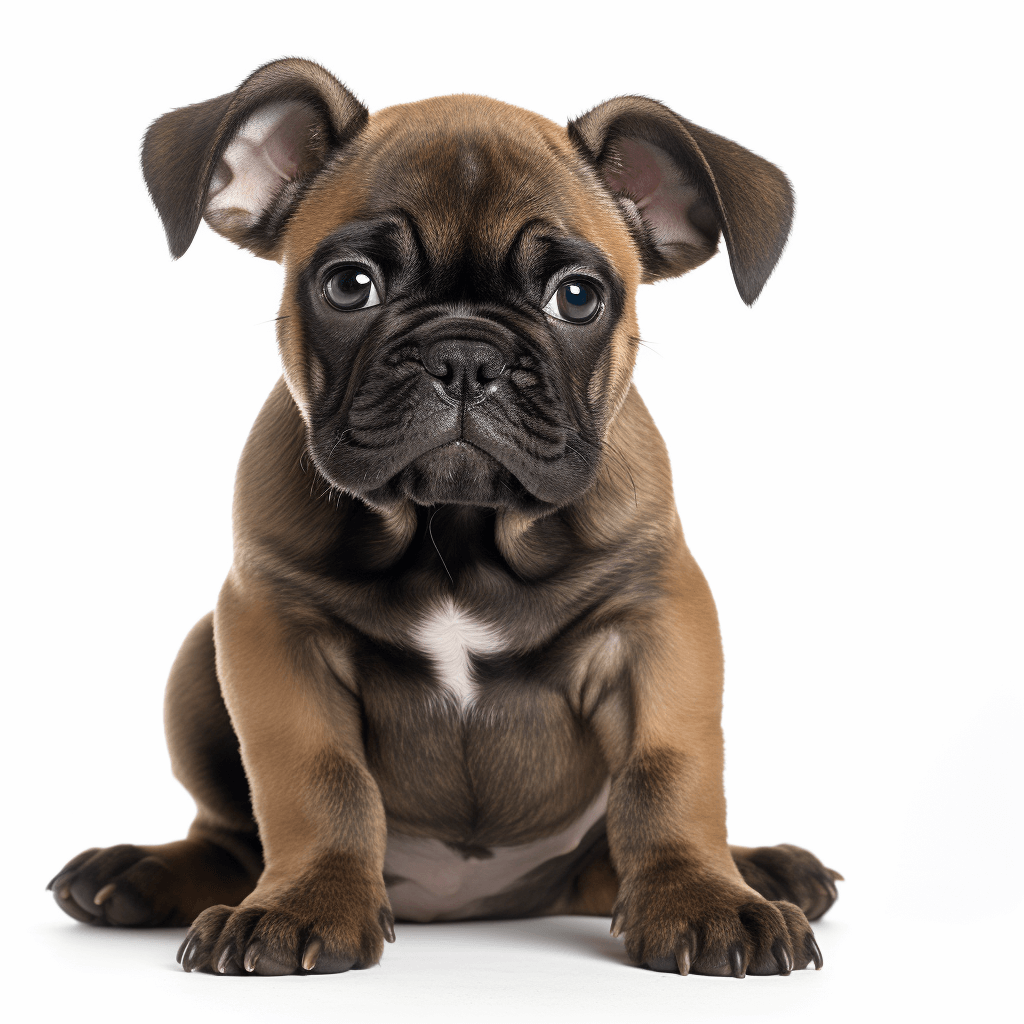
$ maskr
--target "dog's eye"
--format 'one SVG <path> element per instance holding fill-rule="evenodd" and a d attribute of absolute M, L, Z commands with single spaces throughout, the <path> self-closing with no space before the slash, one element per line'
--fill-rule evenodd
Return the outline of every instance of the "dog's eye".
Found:
<path fill-rule="evenodd" d="M 596 288 L 589 282 L 579 279 L 572 279 L 561 282 L 545 309 L 546 313 L 564 321 L 579 324 L 586 323 L 594 319 L 601 309 L 601 297 Z"/>
<path fill-rule="evenodd" d="M 327 280 L 324 286 L 324 295 L 330 304 L 340 310 L 355 310 L 380 304 L 380 299 L 375 285 L 367 269 L 358 265 L 349 265 L 336 270 Z"/>

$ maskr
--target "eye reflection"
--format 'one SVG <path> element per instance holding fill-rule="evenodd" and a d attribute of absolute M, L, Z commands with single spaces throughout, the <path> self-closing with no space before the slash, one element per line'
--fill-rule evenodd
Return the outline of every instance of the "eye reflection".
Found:
<path fill-rule="evenodd" d="M 324 286 L 323 293 L 328 302 L 337 309 L 347 311 L 370 307 L 380 304 L 379 294 L 367 268 L 356 264 L 339 268 L 329 277 Z"/>
<path fill-rule="evenodd" d="M 580 324 L 594 320 L 601 308 L 601 297 L 599 291 L 589 282 L 575 277 L 561 282 L 545 309 L 545 313 L 567 322 Z"/>

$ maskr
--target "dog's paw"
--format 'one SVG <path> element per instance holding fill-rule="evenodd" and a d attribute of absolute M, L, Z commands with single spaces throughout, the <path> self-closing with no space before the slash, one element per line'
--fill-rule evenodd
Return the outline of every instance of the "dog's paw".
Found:
<path fill-rule="evenodd" d="M 303 907 L 315 901 L 303 900 L 290 907 L 261 905 L 254 894 L 255 902 L 235 908 L 217 906 L 209 908 L 197 918 L 178 951 L 177 959 L 184 970 L 230 975 L 250 974 L 268 976 L 296 974 L 334 974 L 372 966 L 380 960 L 384 941 L 394 941 L 393 917 L 387 901 L 360 910 L 349 905 L 336 907 L 336 915 L 330 918 Z"/>
<path fill-rule="evenodd" d="M 835 882 L 844 878 L 838 872 L 826 867 L 810 852 L 794 845 L 785 844 L 771 847 L 761 847 L 734 853 L 734 860 L 745 882 L 768 900 L 787 901 L 798 906 L 810 921 L 818 920 L 832 905 L 839 895 Z"/>
<path fill-rule="evenodd" d="M 138 926 L 185 925 L 190 922 L 179 913 L 172 895 L 174 888 L 172 871 L 162 859 L 132 845 L 124 844 L 107 848 L 86 850 L 70 861 L 49 883 L 58 906 L 75 920 L 95 925 Z"/>
<path fill-rule="evenodd" d="M 696 877 L 666 869 L 652 871 L 646 880 L 623 886 L 613 915 L 613 934 L 625 933 L 627 955 L 636 964 L 656 971 L 718 976 L 787 975 L 812 963 L 819 970 L 823 959 L 803 911 L 790 902 L 764 900 L 748 889 L 709 877 Z"/>

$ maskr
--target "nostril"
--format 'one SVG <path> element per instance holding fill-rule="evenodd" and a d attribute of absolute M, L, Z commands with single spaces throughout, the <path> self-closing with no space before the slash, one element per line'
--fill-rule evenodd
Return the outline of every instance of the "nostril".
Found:
<path fill-rule="evenodd" d="M 432 376 L 438 379 L 444 383 L 450 382 L 454 376 L 454 371 L 451 364 L 447 359 L 441 358 L 428 358 L 422 359 L 422 364 L 425 370 Z"/>
<path fill-rule="evenodd" d="M 485 393 L 493 390 L 489 385 L 505 371 L 506 365 L 501 353 L 494 345 L 486 342 L 448 338 L 433 343 L 421 353 L 421 363 L 425 371 L 439 382 L 449 397 L 460 400 L 481 398 Z"/>

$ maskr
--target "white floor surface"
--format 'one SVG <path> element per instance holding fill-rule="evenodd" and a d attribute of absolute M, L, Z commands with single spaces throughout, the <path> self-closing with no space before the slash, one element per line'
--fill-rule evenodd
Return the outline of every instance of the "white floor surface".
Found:
<path fill-rule="evenodd" d="M 876 916 L 870 905 L 850 898 L 849 886 L 832 913 L 815 926 L 826 963 L 822 971 L 805 970 L 789 977 L 726 979 L 661 975 L 628 966 L 621 941 L 610 937 L 605 919 L 563 917 L 535 920 L 397 926 L 397 942 L 387 948 L 381 965 L 369 970 L 324 977 L 246 978 L 185 975 L 173 960 L 184 929 L 145 931 L 100 930 L 61 919 L 46 894 L 38 893 L 34 924 L 22 931 L 16 970 L 8 959 L 7 1005 L 18 1009 L 8 1020 L 143 1021 L 338 1021 L 493 1022 L 716 1021 L 819 1021 L 823 1022 L 956 1021 L 1000 1022 L 1016 1019 L 1013 977 L 1018 958 L 999 935 L 1000 923 L 976 921 L 973 936 L 925 923 Z M 985 962 L 971 962 L 964 957 L 978 947 L 991 951 Z"/>

